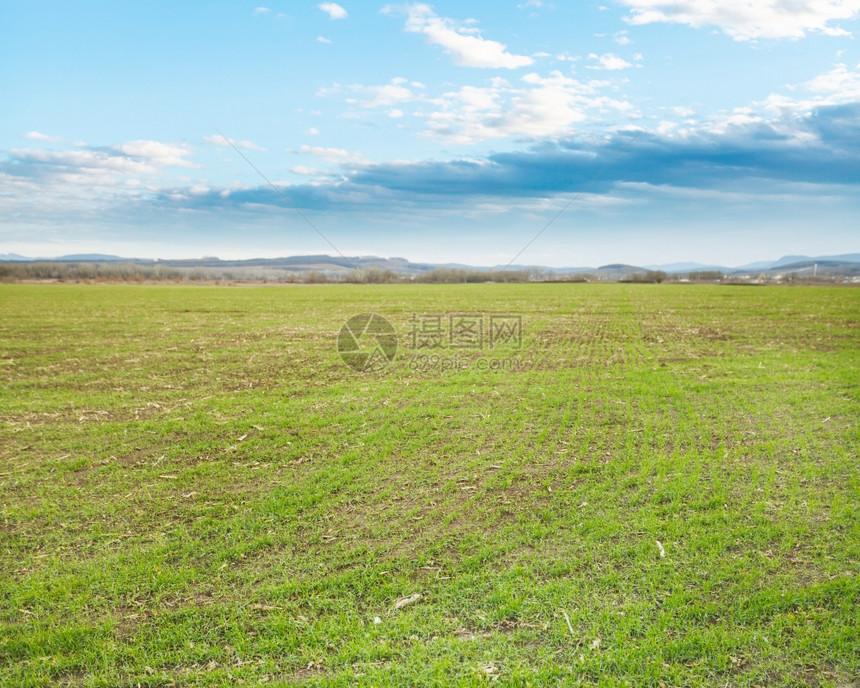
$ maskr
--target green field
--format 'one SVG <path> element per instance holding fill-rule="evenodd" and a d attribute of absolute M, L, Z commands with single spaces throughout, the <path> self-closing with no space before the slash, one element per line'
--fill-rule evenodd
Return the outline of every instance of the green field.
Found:
<path fill-rule="evenodd" d="M 860 289 L 593 284 L 262 287 L 0 285 L 0 686 L 318 685 L 323 686 L 857 686 L 860 673 L 860 518 L 858 512 Z M 355 373 L 337 355 L 337 334 L 346 318 L 366 311 L 383 315 L 399 332 L 399 356 L 382 372 Z M 463 349 L 412 349 L 413 327 L 460 313 L 478 314 L 484 339 Z M 522 341 L 490 342 L 492 315 L 522 317 Z M 396 602 L 415 594 L 421 598 L 396 610 Z M 458 370 L 441 369 L 456 353 Z"/>

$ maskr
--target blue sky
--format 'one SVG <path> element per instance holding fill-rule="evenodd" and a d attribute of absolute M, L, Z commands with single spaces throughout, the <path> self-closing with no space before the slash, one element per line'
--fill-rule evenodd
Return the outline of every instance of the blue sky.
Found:
<path fill-rule="evenodd" d="M 437 2 L 224 2 L 126 3 L 4 0 L 0 13 L 0 252 L 39 256 L 92 252 L 148 257 L 252 257 L 335 252 L 323 236 L 345 255 L 403 256 L 416 261 L 498 264 L 510 261 L 561 209 L 568 207 L 517 259 L 517 263 L 576 266 L 621 262 L 648 264 L 686 260 L 732 265 L 789 254 L 835 254 L 860 250 L 860 0 L 660 0 Z M 221 131 L 278 188 L 278 193 L 217 133 Z"/>

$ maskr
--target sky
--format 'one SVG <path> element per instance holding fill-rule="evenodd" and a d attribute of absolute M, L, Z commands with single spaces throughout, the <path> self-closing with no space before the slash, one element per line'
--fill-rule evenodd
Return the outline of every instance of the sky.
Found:
<path fill-rule="evenodd" d="M 397 256 L 420 262 L 577 267 L 619 262 L 643 265 L 685 261 L 732 266 L 789 255 L 828 255 L 860 251 L 860 0 L 519 0 L 412 2 L 307 2 L 300 0 L 133 2 L 0 0 L 0 252 L 45 257 L 84 252 L 159 259 L 216 256 L 226 259 L 312 254 Z"/>

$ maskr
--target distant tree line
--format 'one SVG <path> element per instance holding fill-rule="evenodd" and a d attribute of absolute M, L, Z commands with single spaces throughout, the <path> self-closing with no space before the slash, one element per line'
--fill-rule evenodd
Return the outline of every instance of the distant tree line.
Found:
<path fill-rule="evenodd" d="M 341 277 L 318 270 L 292 271 L 274 268 L 241 268 L 229 269 L 198 266 L 182 267 L 124 262 L 67 262 L 42 261 L 38 262 L 0 262 L 0 282 L 30 281 L 46 281 L 98 283 L 186 282 L 197 283 L 230 283 L 234 282 L 275 283 L 321 283 L 343 281 Z"/>
<path fill-rule="evenodd" d="M 328 283 L 366 283 L 377 284 L 400 283 L 467 283 L 500 282 L 508 283 L 555 280 L 560 278 L 552 271 L 540 269 L 483 270 L 462 268 L 439 267 L 427 272 L 408 275 L 377 267 L 351 270 L 347 273 L 314 269 L 308 270 L 286 270 L 282 268 L 255 268 L 179 267 L 160 264 L 121 262 L 68 262 L 43 261 L 39 262 L 0 262 L 0 281 L 123 282 L 131 283 L 152 282 L 258 282 L 323 284 Z"/>
<path fill-rule="evenodd" d="M 692 271 L 687 274 L 687 278 L 691 281 L 720 281 L 724 276 L 722 272 L 717 270 L 702 270 L 700 271 Z"/>
<path fill-rule="evenodd" d="M 533 271 L 520 269 L 516 270 L 481 270 L 458 268 L 438 267 L 431 271 L 422 274 L 416 277 L 415 281 L 426 283 L 467 283 L 500 282 L 506 283 L 535 281 L 539 278 Z"/>
<path fill-rule="evenodd" d="M 837 281 L 833 276 L 791 273 L 773 278 L 761 275 L 755 280 L 724 275 L 720 270 L 702 270 L 670 275 L 661 270 L 648 270 L 626 274 L 557 273 L 550 269 L 539 268 L 497 269 L 481 270 L 472 268 L 438 267 L 422 273 L 404 274 L 377 267 L 349 271 L 263 267 L 172 266 L 159 263 L 112 262 L 91 262 L 25 261 L 19 262 L 0 262 L 0 282 L 37 281 L 100 283 L 132 283 L 159 282 L 224 284 L 229 283 L 324 284 L 329 283 L 382 284 L 415 283 L 435 284 L 555 282 L 615 281 L 631 283 L 661 283 L 665 281 L 716 282 L 739 284 L 770 282 L 803 283 Z"/>
<path fill-rule="evenodd" d="M 387 269 L 373 268 L 352 271 L 344 278 L 346 282 L 357 283 L 373 283 L 371 284 L 413 282 L 435 284 L 500 282 L 516 282 L 541 281 L 546 279 L 545 271 L 535 270 L 482 270 L 462 268 L 438 267 L 430 271 L 413 275 L 407 275 L 399 274 Z"/>
<path fill-rule="evenodd" d="M 40 262 L 0 263 L 0 280 L 9 281 L 30 280 L 116 282 L 141 282 L 149 280 L 161 281 L 191 279 L 195 279 L 202 276 L 195 274 L 184 274 L 180 270 L 163 266 L 152 266 L 129 263 L 95 263 L 89 262 L 73 263 L 46 261 Z"/>
<path fill-rule="evenodd" d="M 306 283 L 311 284 L 338 283 L 372 284 L 415 283 L 437 284 L 498 282 L 503 283 L 515 283 L 549 281 L 584 282 L 595 278 L 586 274 L 557 273 L 550 269 L 535 268 L 506 270 L 500 269 L 481 270 L 470 268 L 438 267 L 426 272 L 414 274 L 404 274 L 377 267 L 354 269 L 346 273 L 313 269 L 309 270 L 288 270 L 281 268 L 257 268 L 179 267 L 160 264 L 123 262 L 65 262 L 44 261 L 40 262 L 0 262 L 0 281 L 118 282 L 134 283 L 151 282 L 216 282 Z M 649 270 L 621 277 L 619 281 L 638 283 L 659 283 L 670 279 L 666 272 Z M 698 271 L 687 274 L 690 281 L 718 281 L 724 277 L 720 271 Z"/>
<path fill-rule="evenodd" d="M 621 282 L 644 283 L 663 283 L 668 277 L 667 273 L 661 270 L 649 270 L 644 272 L 634 273 L 624 277 L 620 280 Z"/>
<path fill-rule="evenodd" d="M 295 276 L 272 270 L 217 270 L 200 267 L 175 267 L 157 264 L 146 264 L 119 262 L 65 262 L 44 261 L 40 262 L 8 262 L 0 263 L 0 281 L 10 282 L 21 281 L 43 281 L 113 283 L 171 282 L 244 281 L 298 281 Z"/>

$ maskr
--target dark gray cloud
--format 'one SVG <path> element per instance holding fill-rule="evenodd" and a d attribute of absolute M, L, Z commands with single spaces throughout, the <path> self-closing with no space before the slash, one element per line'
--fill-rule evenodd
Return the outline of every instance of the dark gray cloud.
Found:
<path fill-rule="evenodd" d="M 860 184 L 860 158 L 857 153 L 860 133 L 860 104 L 820 108 L 805 120 L 794 123 L 795 130 L 789 133 L 776 125 L 764 122 L 742 125 L 730 125 L 720 132 L 699 132 L 690 136 L 662 136 L 643 132 L 589 190 L 599 192 L 618 182 L 636 182 L 674 186 L 711 188 L 752 179 L 829 184 Z M 635 133 L 622 131 L 596 142 L 573 140 L 543 144 L 524 151 L 491 155 L 481 163 L 461 161 L 373 166 L 350 176 L 351 184 L 373 186 L 416 194 L 534 196 L 579 190 L 632 139 Z M 793 135 L 799 130 L 813 135 L 808 141 Z"/>
<path fill-rule="evenodd" d="M 860 103 L 849 103 L 851 104 L 837 105 L 819 109 L 808 118 L 809 128 L 819 136 L 823 144 L 831 147 L 836 155 L 848 154 L 855 157 L 860 149 Z"/>

